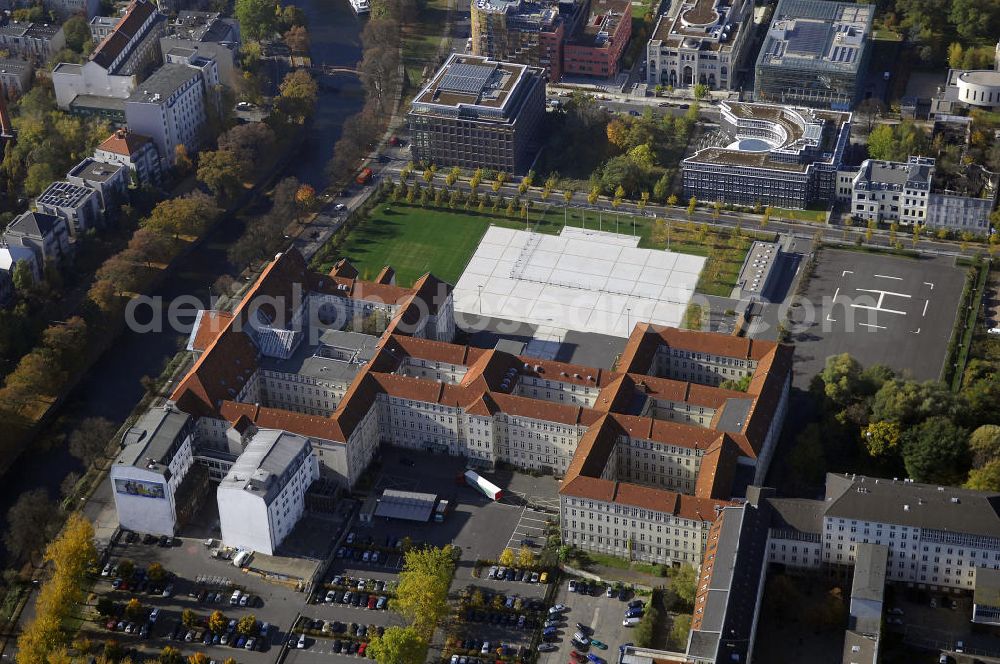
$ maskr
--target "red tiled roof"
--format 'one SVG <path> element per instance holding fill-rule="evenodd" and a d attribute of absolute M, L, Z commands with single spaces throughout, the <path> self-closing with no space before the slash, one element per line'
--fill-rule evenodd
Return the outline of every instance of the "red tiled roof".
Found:
<path fill-rule="evenodd" d="M 537 378 L 566 383 L 595 387 L 602 387 L 610 382 L 613 374 L 603 369 L 549 360 L 545 360 L 528 356 L 517 356 L 522 363 L 520 374 Z"/>
<path fill-rule="evenodd" d="M 106 151 L 123 156 L 130 157 L 134 155 L 147 143 L 151 141 L 149 137 L 132 132 L 125 128 L 117 131 L 113 133 L 98 146 L 98 150 Z"/>
<path fill-rule="evenodd" d="M 193 338 L 191 346 L 192 350 L 199 352 L 204 351 L 210 344 L 217 337 L 232 318 L 233 316 L 230 312 L 215 310 L 210 310 L 204 312 L 200 318 L 199 324 Z"/>
<path fill-rule="evenodd" d="M 376 283 L 383 284 L 395 284 L 395 270 L 389 265 L 383 267 L 374 280 Z"/>
<path fill-rule="evenodd" d="M 733 480 L 740 451 L 739 447 L 727 434 L 723 434 L 709 450 L 702 456 L 695 488 L 694 495 L 703 498 L 725 499 L 732 495 Z"/>

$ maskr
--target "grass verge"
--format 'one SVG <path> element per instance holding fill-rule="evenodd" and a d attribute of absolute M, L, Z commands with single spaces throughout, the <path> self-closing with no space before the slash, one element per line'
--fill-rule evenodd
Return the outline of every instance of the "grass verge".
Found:
<path fill-rule="evenodd" d="M 978 314 L 989 275 L 989 262 L 979 261 L 970 267 L 960 302 L 958 315 L 949 345 L 943 372 L 943 381 L 948 382 L 953 392 L 958 392 L 961 387 L 963 374 L 969 358 L 970 350 L 975 332 Z"/>

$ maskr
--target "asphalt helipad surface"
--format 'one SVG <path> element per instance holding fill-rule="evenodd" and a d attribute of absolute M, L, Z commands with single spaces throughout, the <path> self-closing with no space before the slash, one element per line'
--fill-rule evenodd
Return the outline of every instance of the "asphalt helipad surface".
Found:
<path fill-rule="evenodd" d="M 919 380 L 938 379 L 941 373 L 963 286 L 965 272 L 949 259 L 909 258 L 826 249 L 820 255 L 802 303 L 792 310 L 792 339 L 796 346 L 795 364 L 796 384 L 805 388 L 813 375 L 821 371 L 828 356 L 848 352 L 865 366 L 883 364 Z"/>

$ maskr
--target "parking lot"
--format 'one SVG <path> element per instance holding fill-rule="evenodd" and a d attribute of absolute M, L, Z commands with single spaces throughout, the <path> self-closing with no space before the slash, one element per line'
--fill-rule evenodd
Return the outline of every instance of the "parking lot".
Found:
<path fill-rule="evenodd" d="M 883 364 L 918 380 L 939 379 L 964 283 L 964 271 L 943 258 L 908 258 L 840 250 L 825 249 L 818 255 L 816 268 L 804 296 L 789 312 L 791 338 L 795 343 L 795 382 L 806 388 L 810 379 L 822 370 L 828 357 L 848 352 L 865 366 Z"/>
<path fill-rule="evenodd" d="M 134 598 L 143 606 L 138 620 L 118 619 L 126 623 L 144 624 L 153 609 L 158 609 L 156 620 L 149 627 L 147 638 L 124 632 L 115 624 L 114 637 L 127 647 L 133 647 L 148 654 L 157 653 L 166 645 L 171 644 L 187 655 L 200 652 L 220 661 L 230 656 L 245 664 L 273 662 L 306 596 L 290 587 L 266 581 L 255 574 L 236 568 L 229 561 L 212 558 L 203 542 L 192 538 L 176 538 L 175 545 L 167 547 L 124 539 L 112 549 L 109 565 L 121 567 L 123 561 L 130 561 L 136 570 L 146 570 L 151 563 L 159 563 L 173 579 L 160 584 L 172 586 L 168 596 L 131 584 L 120 575 L 110 574 L 97 580 L 94 590 L 121 605 Z M 255 650 L 237 649 L 231 644 L 206 644 L 197 640 L 185 641 L 186 633 L 206 634 L 205 628 L 178 627 L 184 609 L 192 610 L 199 620 L 205 620 L 215 610 L 221 611 L 228 622 L 253 613 L 259 623 L 268 622 L 270 627 L 267 637 L 255 639 Z M 246 605 L 230 604 L 235 589 L 253 597 Z M 94 638 L 106 638 L 112 634 L 104 625 L 95 628 Z M 116 579 L 125 582 L 118 590 L 113 588 Z"/>
<path fill-rule="evenodd" d="M 887 629 L 902 634 L 905 643 L 938 652 L 945 651 L 954 656 L 956 647 L 960 642 L 965 653 L 996 657 L 1000 656 L 1000 638 L 984 630 L 973 631 L 973 626 L 970 620 L 972 613 L 972 600 L 970 595 L 924 591 L 909 589 L 899 585 L 889 585 L 887 595 Z M 960 661 L 972 661 L 967 658 L 955 657 Z"/>
<path fill-rule="evenodd" d="M 577 629 L 576 624 L 580 623 L 593 629 L 590 637 L 606 645 L 606 649 L 594 647 L 584 650 L 583 654 L 591 653 L 609 662 L 617 661 L 619 646 L 632 642 L 632 628 L 623 626 L 624 614 L 629 602 L 637 599 L 649 602 L 647 597 L 636 596 L 630 592 L 620 593 L 616 592 L 614 597 L 607 597 L 607 585 L 589 582 L 592 588 L 588 595 L 569 591 L 569 581 L 563 580 L 554 601 L 568 607 L 563 625 L 558 634 L 558 640 L 553 641 L 559 649 L 548 653 L 541 653 L 538 664 L 565 664 L 570 661 L 570 654 L 575 648 L 570 642 Z"/>
<path fill-rule="evenodd" d="M 217 534 L 217 516 L 196 517 L 199 526 L 168 547 L 123 540 L 111 549 L 111 566 L 129 559 L 138 571 L 156 562 L 175 577 L 170 598 L 139 591 L 112 589 L 113 576 L 100 578 L 94 591 L 111 598 L 121 607 L 135 595 L 144 607 L 135 625 L 146 623 L 150 609 L 161 609 L 146 638 L 116 630 L 113 638 L 146 654 L 158 653 L 167 644 L 177 647 L 186 656 L 199 651 L 218 661 L 234 656 L 241 664 L 273 662 L 290 635 L 297 617 L 307 618 L 319 628 L 338 626 L 342 633 L 309 632 L 305 649 L 292 648 L 284 661 L 301 663 L 326 662 L 356 655 L 333 652 L 336 641 L 348 642 L 347 631 L 354 622 L 352 642 L 359 645 L 369 637 L 356 635 L 358 625 L 375 629 L 404 624 L 401 617 L 390 610 L 332 602 L 309 603 L 305 593 L 295 590 L 295 584 L 270 582 L 252 569 L 259 567 L 279 574 L 282 568 L 308 570 L 311 559 L 256 556 L 249 571 L 236 568 L 230 561 L 213 558 L 204 538 Z M 473 577 L 476 559 L 496 559 L 505 547 L 519 548 L 522 539 L 533 538 L 541 548 L 544 522 L 557 502 L 558 483 L 552 477 L 533 477 L 502 470 L 484 473 L 508 493 L 501 502 L 494 502 L 456 479 L 466 468 L 461 459 L 420 452 L 386 449 L 373 482 L 378 489 L 392 487 L 433 492 L 449 500 L 453 507 L 442 523 L 377 519 L 371 523 L 353 522 L 348 530 L 354 533 L 357 556 L 335 558 L 325 580 L 330 583 L 335 576 L 350 577 L 357 592 L 357 580 L 365 579 L 365 594 L 389 597 L 404 559 L 398 544 L 405 537 L 415 544 L 454 545 L 461 550 L 452 590 L 454 594 L 472 584 L 483 593 L 540 601 L 548 585 Z M 265 644 L 256 643 L 254 651 L 236 650 L 230 645 L 185 641 L 188 630 L 198 637 L 209 630 L 178 627 L 183 609 L 191 609 L 202 623 L 214 610 L 222 611 L 227 621 L 253 614 L 257 621 L 271 625 Z M 307 554 L 317 554 L 337 539 L 344 513 L 337 518 L 304 522 L 299 549 Z M 484 621 L 468 623 L 495 641 L 528 644 L 534 631 Z M 234 588 L 253 595 L 253 606 L 234 606 L 229 603 Z M 104 625 L 96 626 L 92 638 L 103 639 L 111 635 Z M 380 551 L 377 562 L 371 558 L 374 551 Z M 390 584 L 377 590 L 377 582 Z M 369 560 L 363 560 L 363 552 L 369 551 Z"/>

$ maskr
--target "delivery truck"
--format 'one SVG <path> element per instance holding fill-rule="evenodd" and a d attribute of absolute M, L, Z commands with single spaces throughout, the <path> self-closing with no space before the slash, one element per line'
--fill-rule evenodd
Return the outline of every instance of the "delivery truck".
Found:
<path fill-rule="evenodd" d="M 494 484 L 481 476 L 474 471 L 469 470 L 464 473 L 466 483 L 472 487 L 480 491 L 485 495 L 492 500 L 497 501 L 501 499 L 503 495 L 503 490 L 498 487 Z"/>

